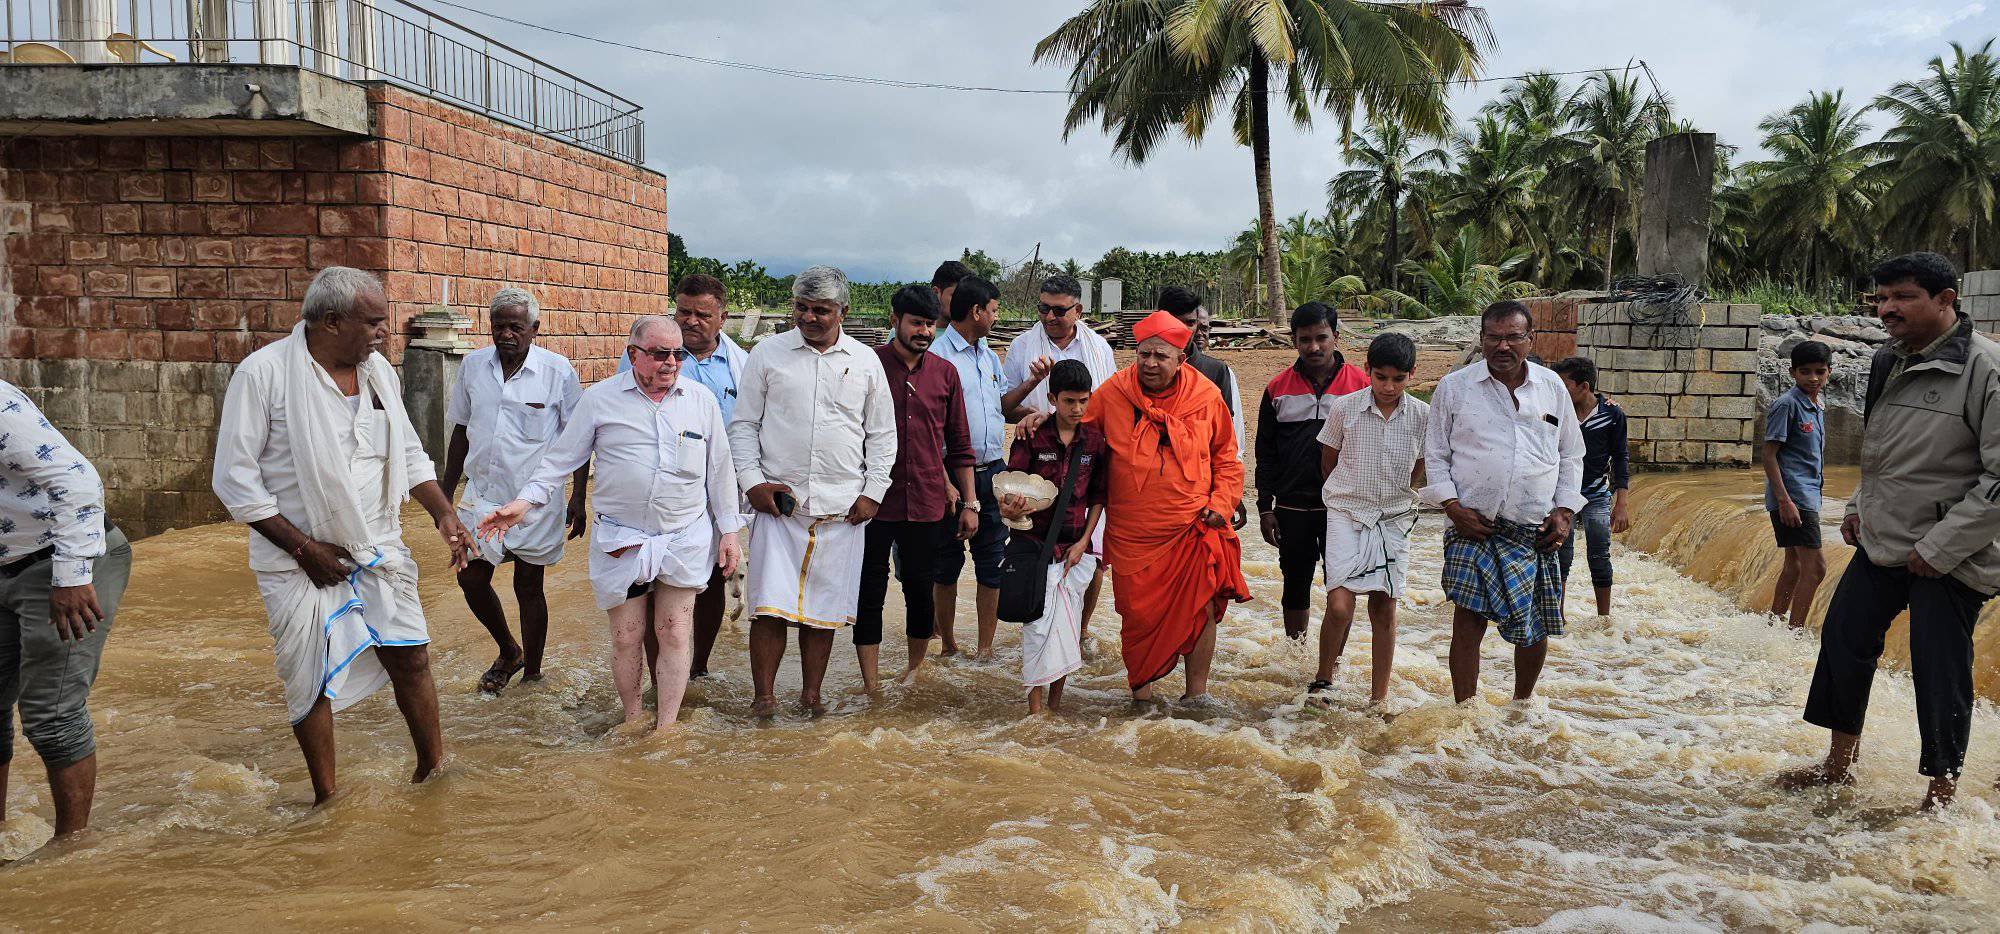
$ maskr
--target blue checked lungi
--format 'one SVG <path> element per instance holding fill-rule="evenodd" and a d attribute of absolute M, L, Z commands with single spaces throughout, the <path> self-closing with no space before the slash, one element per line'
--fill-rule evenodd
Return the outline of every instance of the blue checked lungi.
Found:
<path fill-rule="evenodd" d="M 1443 590 L 1453 603 L 1495 624 L 1503 640 L 1518 646 L 1533 646 L 1547 637 L 1564 634 L 1563 610 L 1564 584 L 1558 554 L 1541 552 L 1536 548 L 1540 527 L 1496 520 L 1495 531 L 1483 544 L 1461 538 L 1454 529 L 1446 532 L 1443 568 Z"/>

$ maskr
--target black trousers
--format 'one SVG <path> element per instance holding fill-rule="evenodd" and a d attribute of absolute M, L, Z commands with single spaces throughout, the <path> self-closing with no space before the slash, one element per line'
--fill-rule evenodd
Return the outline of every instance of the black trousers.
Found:
<path fill-rule="evenodd" d="M 1956 778 L 1962 767 L 1968 743 L 1974 697 L 1972 636 L 1979 612 L 1989 598 L 1951 577 L 1925 578 L 1912 574 L 1904 567 L 1878 567 L 1858 548 L 1839 582 L 1822 629 L 1820 650 L 1804 714 L 1805 721 L 1838 732 L 1860 735 L 1864 726 L 1873 679 L 1889 625 L 1906 607 L 1910 612 L 1910 655 L 1921 744 L 1920 775 Z"/>
<path fill-rule="evenodd" d="M 1274 511 L 1279 539 L 1279 562 L 1283 584 L 1281 606 L 1285 611 L 1310 610 L 1315 595 L 1314 576 L 1323 561 L 1327 526 L 1326 509 L 1306 510 L 1279 508 Z"/>
<path fill-rule="evenodd" d="M 853 641 L 856 646 L 878 645 L 882 642 L 883 611 L 886 598 L 892 546 L 898 558 L 898 574 L 905 602 L 906 634 L 911 639 L 928 639 L 934 636 L 934 567 L 945 549 L 939 539 L 939 522 L 927 522 L 874 520 L 867 525 Z"/>

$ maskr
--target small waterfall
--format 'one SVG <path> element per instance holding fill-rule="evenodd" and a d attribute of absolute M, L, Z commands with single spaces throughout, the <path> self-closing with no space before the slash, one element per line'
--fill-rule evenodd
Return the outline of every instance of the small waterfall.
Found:
<path fill-rule="evenodd" d="M 1729 596 L 1746 609 L 1770 613 L 1773 590 L 1783 564 L 1762 501 L 1764 478 L 1761 470 L 1709 470 L 1678 473 L 1645 474 L 1634 478 L 1629 507 L 1633 527 L 1620 538 L 1626 546 L 1668 562 L 1693 578 Z M 1855 468 L 1832 468 L 1826 478 L 1827 497 L 1822 517 L 1827 576 L 1816 597 L 1808 625 L 1817 631 L 1831 603 L 1833 592 L 1855 550 L 1840 539 L 1838 527 L 1846 499 L 1859 479 Z M 2000 605 L 1999 599 L 1986 605 L 1975 633 L 1975 685 L 1979 696 L 2000 701 Z M 1903 668 L 1908 660 L 1907 614 L 1896 619 L 1886 639 L 1884 664 Z"/>

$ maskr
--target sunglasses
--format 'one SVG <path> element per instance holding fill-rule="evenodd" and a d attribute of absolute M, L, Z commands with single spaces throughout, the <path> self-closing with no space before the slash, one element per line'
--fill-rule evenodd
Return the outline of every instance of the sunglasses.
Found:
<path fill-rule="evenodd" d="M 1080 307 L 1080 303 L 1063 306 L 1059 306 L 1038 302 L 1037 307 L 1040 314 L 1048 315 L 1063 316 Z"/>
<path fill-rule="evenodd" d="M 672 362 L 683 362 L 693 354 L 684 348 L 658 349 L 652 349 L 641 347 L 635 344 L 627 344 L 631 348 L 637 350 L 661 364 Z"/>

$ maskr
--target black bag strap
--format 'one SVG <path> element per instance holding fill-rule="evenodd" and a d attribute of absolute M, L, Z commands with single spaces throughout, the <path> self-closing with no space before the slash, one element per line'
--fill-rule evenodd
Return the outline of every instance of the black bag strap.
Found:
<path fill-rule="evenodd" d="M 1076 484 L 1079 462 L 1083 452 L 1082 435 L 1080 431 L 1072 442 L 1069 461 L 1063 485 L 1053 506 L 1053 512 L 1048 532 L 1043 543 L 1040 559 L 1040 566 L 1045 567 L 1052 561 L 1055 546 L 1065 522 L 1067 507 Z"/>

